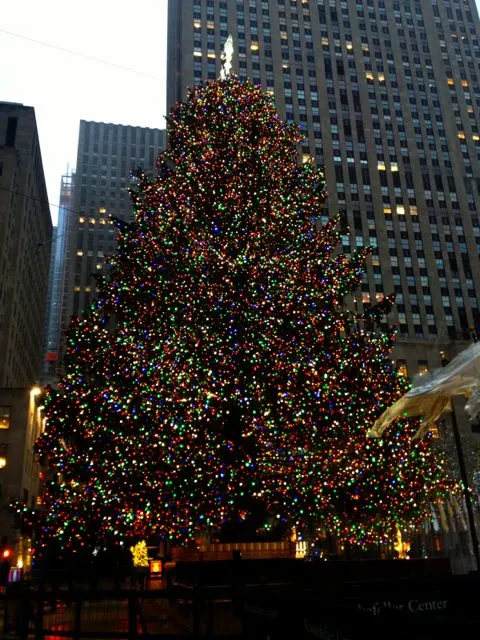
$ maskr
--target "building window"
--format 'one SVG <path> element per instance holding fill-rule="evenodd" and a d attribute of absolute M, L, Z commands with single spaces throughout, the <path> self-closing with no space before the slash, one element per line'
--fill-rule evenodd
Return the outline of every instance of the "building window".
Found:
<path fill-rule="evenodd" d="M 419 360 L 418 363 L 418 373 L 420 374 L 424 374 L 428 372 L 428 361 L 424 360 Z"/>
<path fill-rule="evenodd" d="M 8 121 L 6 134 L 5 139 L 5 146 L 10 147 L 15 147 L 16 134 L 17 130 L 18 118 L 16 117 L 8 117 Z"/>
<path fill-rule="evenodd" d="M 0 469 L 2 469 L 6 467 L 7 463 L 7 445 L 5 444 L 0 444 Z"/>
<path fill-rule="evenodd" d="M 406 363 L 404 360 L 397 360 L 397 367 L 398 375 L 402 377 L 408 377 L 408 375 Z"/>
<path fill-rule="evenodd" d="M 10 427 L 11 407 L 7 406 L 0 406 L 0 429 L 9 429 Z"/>

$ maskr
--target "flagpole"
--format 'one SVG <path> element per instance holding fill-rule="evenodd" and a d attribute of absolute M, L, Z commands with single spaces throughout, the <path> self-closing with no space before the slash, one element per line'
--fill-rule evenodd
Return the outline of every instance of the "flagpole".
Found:
<path fill-rule="evenodd" d="M 451 402 L 451 413 L 452 427 L 456 446 L 464 497 L 466 505 L 468 521 L 477 571 L 480 571 L 480 555 L 477 534 L 475 524 L 472 504 L 471 500 L 463 451 L 454 405 L 454 399 L 452 395 Z M 445 352 L 440 352 L 442 366 L 444 367 L 449 363 L 445 356 Z"/>

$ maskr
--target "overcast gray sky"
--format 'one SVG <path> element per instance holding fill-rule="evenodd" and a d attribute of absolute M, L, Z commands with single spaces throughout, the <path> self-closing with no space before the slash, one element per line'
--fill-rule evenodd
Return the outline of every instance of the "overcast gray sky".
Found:
<path fill-rule="evenodd" d="M 35 107 L 50 203 L 58 204 L 60 178 L 68 166 L 75 167 L 79 119 L 113 122 L 117 124 L 164 127 L 165 104 L 167 0 L 141 0 L 137 3 L 125 0 L 82 0 L 75 2 L 60 0 L 0 0 L 0 100 L 18 102 Z M 52 47 L 66 49 L 138 71 L 133 73 L 61 51 Z M 52 218 L 56 222 L 57 208 L 51 206 Z M 36 40 L 53 46 L 43 46 L 25 38 Z M 23 37 L 8 35 L 5 30 Z"/>
<path fill-rule="evenodd" d="M 163 128 L 165 111 L 166 39 L 167 0 L 142 0 L 138 3 L 125 0 L 83 0 L 76 2 L 61 0 L 0 0 L 0 100 L 18 102 L 35 107 L 49 200 L 53 205 L 58 203 L 60 179 L 68 165 L 75 167 L 80 119 Z M 3 31 L 9 32 L 139 71 L 133 73 L 74 55 L 8 34 Z M 51 207 L 52 218 L 56 221 L 58 208 Z"/>

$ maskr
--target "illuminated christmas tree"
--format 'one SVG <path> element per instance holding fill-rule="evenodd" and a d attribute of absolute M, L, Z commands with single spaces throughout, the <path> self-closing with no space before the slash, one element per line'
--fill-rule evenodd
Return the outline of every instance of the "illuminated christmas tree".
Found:
<path fill-rule="evenodd" d="M 361 545 L 396 539 L 397 528 L 421 522 L 428 502 L 444 492 L 443 462 L 434 455 L 428 439 L 410 442 L 415 426 L 398 425 L 381 441 L 367 441 L 365 435 L 375 418 L 402 393 L 404 385 L 389 357 L 393 344 L 393 330 L 379 331 L 379 323 L 391 307 L 391 298 L 358 314 L 348 311 L 348 298 L 359 285 L 368 249 L 351 257 L 338 253 L 340 217 L 335 217 L 322 227 L 317 222 L 326 197 L 323 174 L 310 163 L 299 165 L 295 146 L 303 139 L 298 127 L 281 122 L 269 95 L 249 83 L 229 78 L 195 87 L 187 101 L 173 108 L 169 120 L 169 149 L 159 156 L 157 177 L 138 174 L 132 192 L 134 222 L 118 221 L 118 249 L 98 283 L 100 297 L 89 312 L 73 323 L 69 331 L 65 370 L 59 389 L 47 397 L 48 430 L 38 443 L 38 452 L 59 475 L 45 496 L 45 520 L 38 548 L 55 536 L 62 546 L 76 548 L 146 539 L 153 534 L 183 543 L 209 532 L 252 525 L 267 530 L 275 523 L 301 532 L 323 526 L 338 539 Z"/>

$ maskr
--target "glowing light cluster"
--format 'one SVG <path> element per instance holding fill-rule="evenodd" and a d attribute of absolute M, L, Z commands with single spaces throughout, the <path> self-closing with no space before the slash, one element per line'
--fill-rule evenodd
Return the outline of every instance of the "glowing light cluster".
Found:
<path fill-rule="evenodd" d="M 410 441 L 416 425 L 396 425 L 382 441 L 366 441 L 365 434 L 379 413 L 402 393 L 405 384 L 388 358 L 393 345 L 393 331 L 373 331 L 394 301 L 390 298 L 356 316 L 347 310 L 346 297 L 358 287 L 368 253 L 365 248 L 351 258 L 339 253 L 338 215 L 321 228 L 315 224 L 326 197 L 323 174 L 310 163 L 297 165 L 296 145 L 303 139 L 297 127 L 280 121 L 270 96 L 251 84 L 232 77 L 196 87 L 185 102 L 174 108 L 169 118 L 169 149 L 158 157 L 158 177 L 138 174 L 132 194 L 135 216 L 133 223 L 118 222 L 118 252 L 108 260 L 108 274 L 98 279 L 101 294 L 89 313 L 71 323 L 64 374 L 59 390 L 50 392 L 46 404 L 49 426 L 36 448 L 57 474 L 45 497 L 46 510 L 39 551 L 54 538 L 63 546 L 78 549 L 163 536 L 181 543 L 231 523 L 242 523 L 262 514 L 262 527 L 269 528 L 272 522 L 300 532 L 321 525 L 339 539 L 363 546 L 394 539 L 399 528 L 422 521 L 427 503 L 441 496 L 446 485 L 443 463 L 432 451 L 429 440 Z"/>

